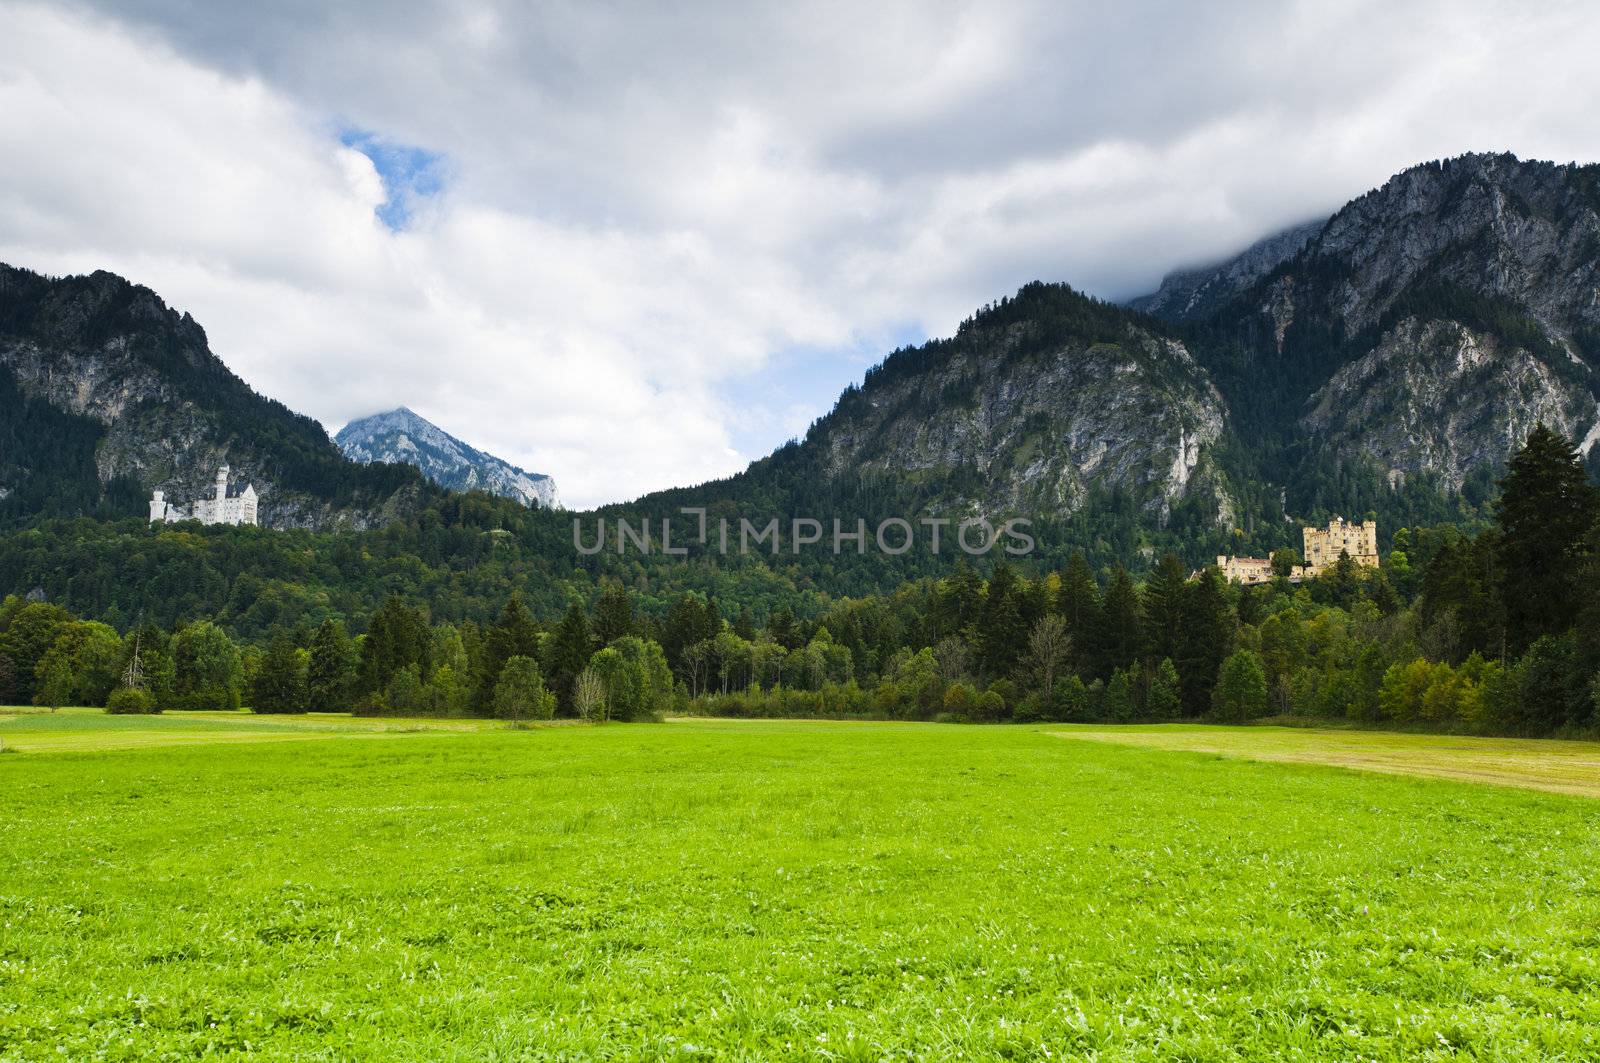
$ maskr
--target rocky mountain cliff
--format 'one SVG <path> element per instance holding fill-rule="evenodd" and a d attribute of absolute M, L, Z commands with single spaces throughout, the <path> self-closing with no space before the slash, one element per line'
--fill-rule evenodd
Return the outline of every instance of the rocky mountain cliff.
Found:
<path fill-rule="evenodd" d="M 106 272 L 54 279 L 0 264 L 0 420 L 40 426 L 17 437 L 0 463 L 0 489 L 10 501 L 27 500 L 16 512 L 84 512 L 128 516 L 144 512 L 143 500 L 157 487 L 182 504 L 208 492 L 219 464 L 231 465 L 236 480 L 255 484 L 263 524 L 275 527 L 368 527 L 408 511 L 426 486 L 412 470 L 363 466 L 347 461 L 316 422 L 254 392 L 210 351 L 204 330 L 189 316 L 168 308 L 154 292 Z"/>
<path fill-rule="evenodd" d="M 1225 512 L 1229 502 L 1216 477 L 1211 449 L 1223 432 L 1226 414 L 1222 399 L 1184 344 L 1159 326 L 1058 285 L 1032 284 L 966 323 L 953 339 L 890 357 L 811 432 L 806 444 L 822 451 L 830 477 L 867 470 L 923 483 L 970 482 L 942 500 L 949 508 L 977 513 L 1065 513 L 1075 511 L 1094 488 L 1123 490 L 1154 515 L 1165 516 L 1173 503 L 1203 491 Z"/>
<path fill-rule="evenodd" d="M 462 442 L 405 407 L 350 422 L 335 435 L 335 442 L 346 457 L 362 463 L 385 462 L 413 465 L 434 482 L 453 490 L 480 490 L 546 508 L 560 508 L 555 482 L 547 474 L 531 473 Z"/>
<path fill-rule="evenodd" d="M 651 496 L 639 502 L 643 509 L 726 502 L 742 511 L 847 516 L 983 516 L 996 523 L 1010 517 L 1059 518 L 1112 506 L 1129 525 L 1165 526 L 1180 506 L 1213 528 L 1234 519 L 1233 488 L 1217 456 L 1229 417 L 1222 397 L 1183 340 L 1157 319 L 1087 297 L 1064 285 L 1035 282 L 966 320 L 953 337 L 896 351 L 841 396 L 833 411 L 813 425 L 807 435 L 730 479 Z"/>
<path fill-rule="evenodd" d="M 1456 490 L 1473 471 L 1496 469 L 1540 420 L 1592 450 L 1600 427 L 1600 167 L 1520 161 L 1510 155 L 1471 155 L 1412 168 L 1344 207 L 1297 253 L 1235 297 L 1194 331 L 1198 355 L 1213 373 L 1248 444 L 1287 443 L 1320 462 L 1372 459 L 1392 481 L 1425 473 Z"/>
<path fill-rule="evenodd" d="M 1023 513 L 1097 527 L 1132 504 L 1144 529 L 1165 527 L 1181 505 L 1189 538 L 1265 546 L 1292 517 L 1383 509 L 1388 521 L 1450 519 L 1453 496 L 1473 477 L 1486 484 L 1539 420 L 1600 455 L 1600 167 L 1525 163 L 1505 155 L 1477 155 L 1414 167 L 1321 221 L 1270 237 L 1215 268 L 1171 274 L 1158 292 L 1125 309 L 1100 303 L 1059 285 L 1033 284 L 965 323 L 955 337 L 892 354 L 795 443 L 733 479 L 659 497 L 663 501 L 876 499 L 880 508 Z"/>

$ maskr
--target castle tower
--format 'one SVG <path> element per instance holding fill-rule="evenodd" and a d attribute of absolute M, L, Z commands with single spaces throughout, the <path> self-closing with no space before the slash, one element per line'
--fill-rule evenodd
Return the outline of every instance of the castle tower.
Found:
<path fill-rule="evenodd" d="M 227 485 L 230 469 L 228 465 L 224 464 L 218 468 L 215 484 L 215 494 L 218 518 L 220 519 L 227 496 Z"/>
<path fill-rule="evenodd" d="M 152 522 L 165 521 L 167 513 L 167 505 L 163 491 L 158 489 L 153 492 L 150 502 L 150 513 L 149 520 Z"/>

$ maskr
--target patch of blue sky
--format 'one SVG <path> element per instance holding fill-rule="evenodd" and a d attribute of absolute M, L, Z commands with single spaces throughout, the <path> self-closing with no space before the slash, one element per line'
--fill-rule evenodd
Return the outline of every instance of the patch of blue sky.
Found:
<path fill-rule="evenodd" d="M 399 231 L 406 227 L 419 201 L 436 195 L 443 189 L 445 181 L 444 157 L 439 153 L 389 140 L 369 131 L 349 127 L 339 134 L 340 143 L 369 157 L 382 181 L 388 196 L 374 213 L 390 230 Z"/>
<path fill-rule="evenodd" d="M 925 343 L 927 336 L 923 328 L 902 325 L 852 347 L 838 348 L 793 347 L 774 354 L 760 370 L 723 381 L 718 390 L 735 413 L 730 426 L 733 447 L 752 460 L 764 456 L 793 438 L 802 438 L 812 422 L 828 413 L 847 386 L 860 384 L 867 369 L 883 360 L 895 348 Z"/>

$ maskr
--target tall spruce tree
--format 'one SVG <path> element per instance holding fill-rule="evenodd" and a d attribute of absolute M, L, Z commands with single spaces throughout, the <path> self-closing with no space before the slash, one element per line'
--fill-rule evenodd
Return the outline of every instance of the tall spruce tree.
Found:
<path fill-rule="evenodd" d="M 980 669 L 987 678 L 996 679 L 1008 676 L 1027 648 L 1028 630 L 1022 598 L 1025 592 L 1011 567 L 1001 560 L 993 569 L 984 594 L 977 626 Z"/>
<path fill-rule="evenodd" d="M 1127 571 L 1118 565 L 1113 571 L 1104 595 L 1097 632 L 1096 675 L 1107 680 L 1119 669 L 1126 668 L 1136 660 L 1140 652 L 1142 634 L 1138 594 Z"/>
<path fill-rule="evenodd" d="M 307 698 L 309 708 L 315 711 L 329 712 L 346 710 L 353 695 L 355 656 L 353 644 L 341 622 L 329 618 L 321 624 L 311 641 L 307 673 Z"/>
<path fill-rule="evenodd" d="M 1498 505 L 1500 577 L 1509 652 L 1519 653 L 1542 635 L 1557 635 L 1572 626 L 1588 593 L 1576 576 L 1583 565 L 1583 542 L 1600 512 L 1600 499 L 1569 441 L 1540 424 L 1532 431 L 1523 447 L 1510 459 L 1506 475 L 1500 480 L 1501 494 Z"/>
<path fill-rule="evenodd" d="M 397 595 L 391 595 L 373 615 L 362 643 L 359 671 L 359 685 L 362 695 L 384 691 L 397 672 L 409 666 L 416 667 L 420 675 L 430 672 L 431 631 L 421 611 L 410 607 Z"/>
<path fill-rule="evenodd" d="M 984 603 L 984 582 L 963 557 L 957 563 L 949 575 L 936 585 L 930 605 L 930 616 L 936 637 L 955 635 L 963 637 L 970 642 L 977 641 L 981 633 L 977 631 Z"/>
<path fill-rule="evenodd" d="M 1178 556 L 1169 552 L 1162 557 L 1145 582 L 1141 598 L 1143 617 L 1143 651 L 1147 660 L 1153 663 L 1165 658 L 1177 659 L 1179 655 L 1178 644 L 1182 629 L 1187 579 L 1186 571 Z"/>
<path fill-rule="evenodd" d="M 1196 580 L 1185 585 L 1181 601 L 1174 662 L 1179 678 L 1184 710 L 1187 715 L 1198 716 L 1210 709 L 1219 669 L 1232 650 L 1237 625 L 1234 612 L 1228 598 L 1228 589 L 1219 571 L 1213 567 L 1205 569 Z"/>
<path fill-rule="evenodd" d="M 483 635 L 473 702 L 477 711 L 487 714 L 493 711 L 492 703 L 496 684 L 507 661 L 517 656 L 535 659 L 539 656 L 540 642 L 538 626 L 522 603 L 520 594 L 513 593 L 496 620 Z"/>
<path fill-rule="evenodd" d="M 546 642 L 544 668 L 550 686 L 562 708 L 572 708 L 574 686 L 578 676 L 588 665 L 595 648 L 588 618 L 580 602 L 573 601 L 562 620 Z"/>
<path fill-rule="evenodd" d="M 251 685 L 251 708 L 258 713 L 288 713 L 301 711 L 305 708 L 306 688 L 306 677 L 298 649 L 287 633 L 280 633 L 271 642 Z"/>
<path fill-rule="evenodd" d="M 1062 573 L 1056 599 L 1055 607 L 1065 622 L 1071 645 L 1067 666 L 1070 670 L 1081 675 L 1092 674 L 1094 666 L 1096 631 L 1100 618 L 1101 607 L 1099 589 L 1082 552 L 1073 554 Z"/>

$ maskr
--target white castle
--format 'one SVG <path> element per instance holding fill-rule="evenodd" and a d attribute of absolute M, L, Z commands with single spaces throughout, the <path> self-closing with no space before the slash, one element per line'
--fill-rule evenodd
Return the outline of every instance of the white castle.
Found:
<path fill-rule="evenodd" d="M 229 466 L 223 465 L 218 470 L 215 481 L 215 497 L 198 499 L 190 511 L 166 501 L 163 490 L 154 491 L 150 504 L 150 522 L 168 522 L 194 519 L 204 524 L 258 525 L 258 500 L 253 485 L 229 486 Z"/>

